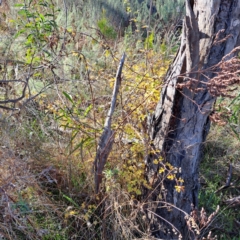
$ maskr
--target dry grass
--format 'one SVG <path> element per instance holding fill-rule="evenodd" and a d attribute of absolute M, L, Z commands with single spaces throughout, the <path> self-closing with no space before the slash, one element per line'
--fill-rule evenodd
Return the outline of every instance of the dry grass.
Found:
<path fill-rule="evenodd" d="M 48 156 L 48 160 L 32 158 L 27 154 L 20 155 L 18 150 L 1 146 L 0 159 L 0 186 L 1 196 L 0 207 L 1 211 L 0 220 L 0 232 L 4 239 L 117 239 L 135 239 L 136 236 L 141 239 L 151 239 L 150 234 L 148 234 L 146 222 L 144 220 L 144 213 L 139 201 L 133 200 L 131 195 L 116 186 L 107 194 L 97 196 L 93 194 L 93 179 L 86 178 L 81 180 L 81 172 L 86 171 L 86 165 L 84 169 L 77 164 L 77 159 L 73 157 L 66 157 L 56 145 L 54 149 L 52 144 L 52 148 L 42 147 L 45 151 L 51 151 Z M 31 145 L 24 145 L 25 152 L 31 152 Z M 16 146 L 13 139 L 8 139 L 12 146 Z"/>
<path fill-rule="evenodd" d="M 22 159 L 18 157 L 10 150 L 2 148 L 1 151 L 1 177 L 0 181 L 1 187 L 1 228 L 3 236 L 7 239 L 39 239 L 44 235 L 48 234 L 52 231 L 46 226 L 41 226 L 47 224 L 41 221 L 45 221 L 49 218 L 55 219 L 57 216 L 62 218 L 62 214 L 61 207 L 52 202 L 50 197 L 41 187 L 34 174 L 29 169 L 29 159 Z"/>

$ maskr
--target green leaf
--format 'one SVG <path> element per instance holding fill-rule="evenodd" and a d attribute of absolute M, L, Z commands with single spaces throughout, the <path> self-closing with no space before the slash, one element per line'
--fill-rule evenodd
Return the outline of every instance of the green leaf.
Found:
<path fill-rule="evenodd" d="M 32 22 L 30 22 L 26 24 L 25 27 L 28 28 L 33 28 L 34 26 Z"/>
<path fill-rule="evenodd" d="M 152 49 L 153 47 L 154 37 L 154 33 L 152 33 L 154 32 L 150 33 L 150 35 L 146 38 L 144 43 L 145 49 Z"/>
<path fill-rule="evenodd" d="M 64 194 L 63 193 L 63 198 L 64 198 L 74 205 L 74 206 L 79 207 L 79 205 L 71 198 Z"/>
<path fill-rule="evenodd" d="M 87 139 L 82 139 L 80 143 L 79 142 L 71 152 L 70 154 L 74 153 L 78 148 L 81 148 L 82 150 L 84 143 L 88 143 L 90 141 L 88 140 L 93 140 L 93 138 L 89 137 L 85 138 Z"/>
<path fill-rule="evenodd" d="M 71 95 L 67 93 L 64 91 L 63 92 L 64 96 L 72 103 L 74 103 Z"/>
<path fill-rule="evenodd" d="M 84 117 L 86 117 L 92 108 L 92 105 L 89 105 L 86 109 L 84 113 Z"/>
<path fill-rule="evenodd" d="M 43 16 L 47 17 L 54 17 L 54 15 L 52 14 L 51 14 L 48 13 Z"/>
<path fill-rule="evenodd" d="M 41 59 L 40 57 L 35 57 L 32 59 L 32 63 L 40 63 Z"/>
<path fill-rule="evenodd" d="M 44 49 L 43 48 L 43 52 L 46 53 L 47 57 L 51 56 L 53 54 L 48 51 L 49 50 Z"/>
<path fill-rule="evenodd" d="M 45 7 L 48 7 L 48 3 L 46 2 L 42 2 L 38 4 Z"/>
<path fill-rule="evenodd" d="M 22 4 L 14 4 L 14 7 L 24 7 L 26 5 Z"/>
<path fill-rule="evenodd" d="M 18 14 L 23 16 L 27 16 L 27 11 L 23 9 L 22 9 L 18 11 Z"/>
<path fill-rule="evenodd" d="M 45 19 L 44 15 L 43 14 L 39 14 L 39 17 L 42 18 L 40 19 L 44 21 Z"/>
<path fill-rule="evenodd" d="M 54 119 L 57 120 L 58 120 L 64 117 L 66 115 L 63 114 L 58 116 Z"/>
<path fill-rule="evenodd" d="M 69 146 L 70 145 L 78 134 L 79 132 L 79 130 L 75 131 L 73 131 L 73 134 L 70 140 Z"/>
<path fill-rule="evenodd" d="M 21 34 L 26 32 L 26 29 L 22 29 L 20 30 L 16 33 L 14 37 L 16 39 L 20 34 L 21 36 Z"/>

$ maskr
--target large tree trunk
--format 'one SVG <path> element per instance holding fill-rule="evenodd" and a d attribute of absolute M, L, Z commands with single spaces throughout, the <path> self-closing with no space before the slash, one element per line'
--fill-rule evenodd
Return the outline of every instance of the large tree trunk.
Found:
<path fill-rule="evenodd" d="M 217 71 L 205 71 L 220 62 L 225 55 L 230 53 L 234 48 L 240 45 L 240 0 L 186 0 L 186 16 L 184 22 L 181 44 L 177 56 L 170 67 L 166 76 L 160 99 L 150 123 L 150 137 L 152 141 L 152 147 L 160 154 L 150 154 L 147 160 L 147 176 L 149 181 L 155 190 L 148 196 L 149 200 L 158 202 L 148 206 L 148 215 L 151 220 L 151 230 L 154 236 L 163 239 L 176 239 L 176 235 L 174 235 L 173 226 L 182 234 L 183 239 L 190 239 L 194 237 L 189 233 L 186 225 L 185 214 L 182 212 L 190 213 L 193 207 L 197 207 L 198 203 L 198 192 L 199 188 L 198 173 L 199 163 L 201 158 L 202 146 L 210 127 L 209 116 L 216 98 L 209 93 L 209 87 L 205 83 L 214 77 Z M 179 170 L 176 174 L 177 179 L 181 177 L 184 181 L 185 191 L 178 193 L 175 187 L 176 181 L 165 179 L 161 185 L 163 174 L 158 173 L 162 162 L 156 164 L 156 159 L 161 155 L 164 160 Z M 216 44 L 216 37 L 219 41 L 225 39 L 225 40 Z M 199 73 L 205 70 L 204 74 Z M 167 204 L 163 204 L 164 200 Z"/>

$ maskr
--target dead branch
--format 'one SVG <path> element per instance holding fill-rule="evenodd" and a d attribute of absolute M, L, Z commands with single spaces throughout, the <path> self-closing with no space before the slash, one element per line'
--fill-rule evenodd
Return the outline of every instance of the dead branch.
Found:
<path fill-rule="evenodd" d="M 109 154 L 111 150 L 114 138 L 114 132 L 111 128 L 111 123 L 112 117 L 116 104 L 117 97 L 119 90 L 119 89 L 121 82 L 121 74 L 125 59 L 125 53 L 124 53 L 121 58 L 119 66 L 116 74 L 116 78 L 112 96 L 110 110 L 109 108 L 108 114 L 105 121 L 104 128 L 102 135 L 100 138 L 94 163 L 95 183 L 95 192 L 97 193 L 99 192 L 99 188 L 102 181 L 102 173 L 107 160 Z"/>
<path fill-rule="evenodd" d="M 228 174 L 227 175 L 226 184 L 218 189 L 215 193 L 217 193 L 224 189 L 228 188 L 230 186 L 232 175 L 232 164 L 229 164 Z"/>
<path fill-rule="evenodd" d="M 239 196 L 232 198 L 225 201 L 225 203 L 231 207 L 235 207 L 240 205 L 240 196 Z"/>

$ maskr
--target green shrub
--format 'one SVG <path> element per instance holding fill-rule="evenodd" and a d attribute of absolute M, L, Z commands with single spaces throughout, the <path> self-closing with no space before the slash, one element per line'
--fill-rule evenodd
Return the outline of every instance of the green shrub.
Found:
<path fill-rule="evenodd" d="M 114 29 L 113 27 L 108 24 L 108 21 L 106 17 L 102 17 L 97 23 L 98 27 L 100 31 L 104 36 L 105 37 L 108 39 L 115 39 L 117 37 L 117 33 Z"/>

